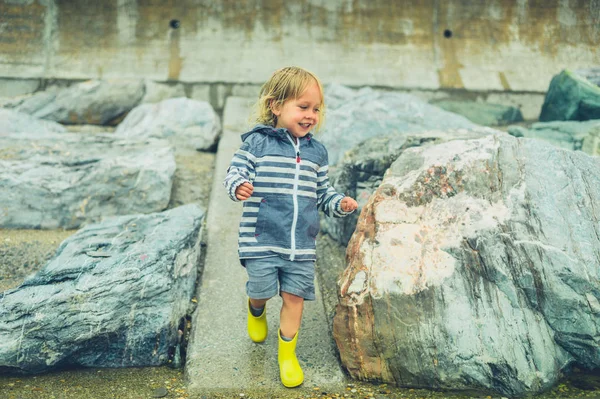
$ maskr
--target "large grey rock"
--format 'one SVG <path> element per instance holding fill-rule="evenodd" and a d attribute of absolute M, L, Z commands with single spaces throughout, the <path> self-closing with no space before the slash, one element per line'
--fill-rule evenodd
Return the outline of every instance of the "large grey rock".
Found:
<path fill-rule="evenodd" d="M 0 301 L 0 372 L 36 373 L 67 366 L 115 367 L 164 365 L 174 358 L 185 329 L 185 318 L 194 293 L 200 247 L 201 228 L 204 212 L 194 204 L 159 213 L 148 215 L 132 215 L 109 218 L 102 223 L 87 226 L 63 242 L 52 259 L 36 274 L 28 278 L 19 287 L 3 292 Z"/>
<path fill-rule="evenodd" d="M 221 128 L 219 117 L 209 103 L 190 99 L 184 97 L 164 100 L 156 104 L 143 104 L 135 108 L 116 129 L 115 134 L 121 137 L 154 137 L 167 138 L 175 145 L 181 145 L 199 150 L 209 150 L 215 148 Z"/>
<path fill-rule="evenodd" d="M 54 121 L 66 124 L 95 124 L 99 125 L 116 124 L 121 116 L 135 107 L 140 101 L 144 94 L 144 84 L 142 80 L 110 81 L 93 80 L 84 82 L 65 88 L 55 88 L 37 93 L 21 102 L 15 107 L 17 111 L 27 113 L 35 117 Z"/>
<path fill-rule="evenodd" d="M 47 134 L 15 134 L 0 136 L 0 220 L 0 228 L 23 228 L 44 229 L 61 228 L 74 229 L 87 222 L 96 221 L 105 216 L 154 212 L 164 210 L 169 202 L 175 166 L 173 151 L 166 141 L 154 139 L 134 141 L 118 138 L 111 134 L 84 135 L 73 133 Z"/>
<path fill-rule="evenodd" d="M 487 126 L 496 126 L 505 125 L 516 122 L 520 122 L 524 120 L 521 111 L 516 107 L 499 104 L 471 101 L 466 101 L 445 99 L 430 102 L 432 104 L 450 112 L 456 113 L 464 116 L 476 124 Z"/>
<path fill-rule="evenodd" d="M 593 119 L 600 119 L 600 68 L 581 70 L 574 71 L 568 70 L 564 70 L 552 79 L 544 101 L 539 119 L 542 122 L 559 120 L 577 120 L 581 121 Z"/>
<path fill-rule="evenodd" d="M 342 158 L 344 153 L 368 138 L 396 133 L 405 134 L 440 129 L 471 128 L 478 126 L 460 115 L 445 111 L 414 96 L 400 93 L 376 91 L 368 87 L 356 91 L 341 85 L 330 85 L 325 90 L 327 109 L 327 119 L 324 129 L 314 136 L 327 147 L 329 154 L 329 164 L 334 165 Z"/>
<path fill-rule="evenodd" d="M 20 105 L 36 96 L 37 97 L 36 102 L 40 102 L 47 103 L 48 100 L 39 94 L 45 92 L 43 91 L 40 92 L 37 92 L 10 97 L 6 97 L 0 98 L 0 107 L 8 109 L 17 109 Z M 59 87 L 51 86 L 45 90 L 48 92 L 56 91 Z M 47 93 L 48 95 L 53 95 L 48 93 Z"/>
<path fill-rule="evenodd" d="M 382 181 L 385 172 L 405 149 L 417 146 L 431 145 L 458 139 L 480 138 L 493 133 L 502 134 L 501 132 L 485 127 L 479 127 L 471 129 L 459 129 L 440 131 L 430 131 L 405 135 L 400 133 L 384 136 L 374 137 L 359 144 L 345 154 L 342 160 L 330 174 L 330 181 L 336 190 L 356 199 L 359 207 L 356 212 L 344 218 L 321 218 L 321 227 L 323 231 L 343 246 L 347 245 L 354 231 L 361 210 Z"/>
<path fill-rule="evenodd" d="M 364 209 L 347 251 L 349 264 L 340 282 L 340 301 L 334 323 L 334 334 L 343 363 L 355 378 L 391 381 L 404 386 L 435 388 L 483 388 L 513 397 L 537 393 L 552 387 L 573 363 L 588 370 L 600 367 L 600 214 L 600 160 L 580 152 L 561 150 L 542 142 L 502 134 L 474 140 L 454 141 L 433 146 L 406 149 L 388 170 L 383 181 Z"/>
<path fill-rule="evenodd" d="M 583 150 L 583 143 L 587 136 L 595 130 L 600 129 L 600 120 L 593 120 L 584 122 L 572 121 L 565 121 L 543 122 L 535 123 L 528 128 L 520 126 L 511 126 L 507 129 L 508 133 L 516 137 L 520 137 L 533 138 L 549 142 L 558 147 L 571 150 Z M 593 155 L 593 151 L 586 151 L 589 155 Z"/>
<path fill-rule="evenodd" d="M 19 112 L 9 109 L 4 109 L 0 108 L 0 135 L 7 135 L 13 133 L 59 133 L 67 131 L 62 125 L 54 122 L 42 120 L 31 116 L 31 115 Z"/>

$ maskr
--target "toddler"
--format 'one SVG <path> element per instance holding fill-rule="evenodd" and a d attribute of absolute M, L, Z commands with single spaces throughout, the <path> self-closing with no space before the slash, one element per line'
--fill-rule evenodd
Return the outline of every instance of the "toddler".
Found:
<path fill-rule="evenodd" d="M 304 300 L 315 300 L 314 263 L 316 256 L 316 239 L 319 229 L 318 208 L 328 216 L 345 217 L 357 209 L 356 200 L 337 193 L 328 183 L 328 154 L 324 146 L 312 137 L 311 130 L 320 128 L 324 107 L 323 87 L 315 75 L 299 67 L 287 67 L 276 71 L 260 90 L 258 105 L 257 126 L 242 136 L 243 143 L 232 159 L 224 184 L 232 201 L 244 201 L 239 231 L 239 257 L 248 274 L 246 291 L 249 298 L 247 327 L 250 338 L 255 342 L 263 342 L 267 337 L 266 302 L 279 292 L 283 301 L 280 316 L 278 359 L 281 381 L 285 387 L 296 387 L 303 382 L 304 377 L 295 352 L 302 315 Z"/>

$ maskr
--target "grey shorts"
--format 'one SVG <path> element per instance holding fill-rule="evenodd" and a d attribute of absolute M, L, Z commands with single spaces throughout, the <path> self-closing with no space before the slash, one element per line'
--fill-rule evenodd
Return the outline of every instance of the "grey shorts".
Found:
<path fill-rule="evenodd" d="M 255 299 L 265 299 L 273 297 L 279 292 L 286 292 L 303 298 L 306 300 L 315 300 L 314 271 L 314 261 L 292 261 L 286 260 L 277 256 L 272 257 L 251 259 L 244 259 L 246 270 L 248 274 L 248 280 L 246 284 L 246 290 L 248 297 Z"/>

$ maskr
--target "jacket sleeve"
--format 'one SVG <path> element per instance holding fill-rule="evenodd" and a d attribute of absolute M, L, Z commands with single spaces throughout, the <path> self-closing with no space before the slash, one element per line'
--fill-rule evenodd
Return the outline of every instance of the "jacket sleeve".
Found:
<path fill-rule="evenodd" d="M 255 177 L 255 167 L 256 157 L 252 154 L 250 145 L 248 142 L 244 142 L 241 147 L 237 150 L 232 159 L 223 183 L 231 199 L 236 202 L 240 202 L 240 200 L 236 198 L 235 191 L 240 185 L 246 182 L 253 182 Z"/>
<path fill-rule="evenodd" d="M 342 210 L 341 206 L 341 202 L 345 195 L 336 192 L 334 188 L 329 184 L 328 173 L 328 158 L 326 154 L 324 164 L 320 166 L 317 172 L 317 207 L 324 212 L 326 216 L 339 218 L 347 216 L 353 213 L 354 211 L 347 212 Z"/>

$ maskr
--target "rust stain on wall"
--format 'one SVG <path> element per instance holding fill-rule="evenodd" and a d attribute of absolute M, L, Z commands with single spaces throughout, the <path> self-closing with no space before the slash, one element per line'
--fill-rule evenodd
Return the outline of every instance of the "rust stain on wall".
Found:
<path fill-rule="evenodd" d="M 435 36 L 433 45 L 439 54 L 437 68 L 439 83 L 442 88 L 463 88 L 464 86 L 460 74 L 460 70 L 463 66 L 460 60 L 460 56 L 464 45 L 464 28 L 461 23 L 455 21 L 456 15 L 456 11 L 453 5 L 443 1 L 436 2 L 435 9 L 431 10 L 436 13 L 436 18 L 432 27 Z"/>
<path fill-rule="evenodd" d="M 511 88 L 507 78 L 506 77 L 504 72 L 499 72 L 499 79 L 504 90 L 508 91 L 512 89 Z"/>
<path fill-rule="evenodd" d="M 181 72 L 183 61 L 180 55 L 180 31 L 177 29 L 172 29 L 170 33 L 169 49 L 170 55 L 169 53 L 168 76 L 168 80 L 178 80 Z"/>
<path fill-rule="evenodd" d="M 449 40 L 441 40 L 440 47 L 443 59 L 442 66 L 438 70 L 438 75 L 441 88 L 463 88 L 464 86 L 460 73 L 460 70 L 463 66 L 461 62 L 459 61 L 457 52 L 455 48 L 455 41 Z"/>

